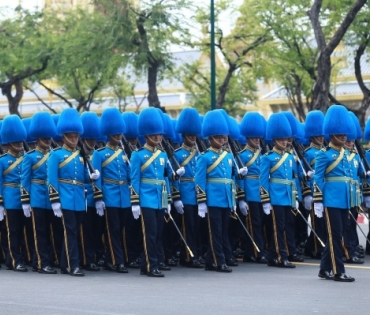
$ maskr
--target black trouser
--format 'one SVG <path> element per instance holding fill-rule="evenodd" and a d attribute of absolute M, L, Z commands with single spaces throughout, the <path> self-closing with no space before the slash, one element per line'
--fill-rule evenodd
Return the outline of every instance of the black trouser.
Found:
<path fill-rule="evenodd" d="M 100 258 L 102 249 L 102 240 L 103 222 L 104 218 L 99 216 L 96 212 L 96 207 L 88 207 L 81 226 L 80 229 L 80 240 L 81 248 L 80 252 L 81 258 L 81 264 L 85 266 L 89 264 L 95 263 Z"/>
<path fill-rule="evenodd" d="M 297 254 L 296 243 L 296 238 L 295 234 L 296 228 L 296 216 L 299 215 L 297 211 L 294 211 L 292 207 L 290 207 L 290 211 L 286 211 L 285 224 L 285 241 L 287 253 L 288 256 Z"/>
<path fill-rule="evenodd" d="M 249 209 L 247 218 L 246 219 L 246 226 L 258 248 L 259 248 L 260 252 L 258 252 L 251 242 L 248 236 L 248 241 L 251 245 L 250 246 L 253 251 L 252 253 L 255 258 L 259 258 L 265 256 L 265 243 L 263 229 L 264 222 L 265 216 L 261 202 L 248 202 Z"/>
<path fill-rule="evenodd" d="M 199 231 L 200 223 L 200 218 L 198 214 L 198 205 L 184 205 L 184 213 L 181 217 L 182 221 L 182 232 L 185 239 L 190 249 L 193 253 L 195 257 L 191 257 L 184 244 L 181 248 L 181 259 L 187 262 L 193 261 L 194 260 L 198 260 L 201 255 L 201 249 L 199 248 L 200 240 L 200 235 Z"/>
<path fill-rule="evenodd" d="M 296 219 L 295 222 L 295 236 L 296 244 L 297 246 L 302 245 L 307 242 L 308 236 L 308 228 L 306 223 L 300 214 L 297 213 Z M 299 202 L 299 209 L 301 213 L 305 218 L 307 221 L 309 214 L 309 212 L 303 207 L 302 202 Z"/>
<path fill-rule="evenodd" d="M 5 218 L 6 222 L 8 235 L 8 246 L 9 252 L 6 259 L 6 265 L 14 268 L 18 265 L 23 263 L 23 257 L 21 252 L 21 248 L 22 244 L 26 243 L 24 238 L 25 234 L 25 217 L 22 210 L 16 209 L 6 210 Z"/>
<path fill-rule="evenodd" d="M 319 218 L 315 215 L 314 210 L 310 211 L 311 224 L 313 229 L 317 234 L 324 244 L 326 243 L 327 236 L 325 218 L 324 214 L 323 217 Z M 317 257 L 321 256 L 324 249 L 324 248 L 318 240 L 317 238 L 312 231 L 311 231 L 306 243 L 305 247 L 305 251 L 308 255 L 313 252 Z"/>
<path fill-rule="evenodd" d="M 0 261 L 4 263 L 8 252 L 8 245 L 7 234 L 6 221 L 4 217 L 4 220 L 0 221 Z"/>
<path fill-rule="evenodd" d="M 288 260 L 288 256 L 286 248 L 285 236 L 286 226 L 286 218 L 291 215 L 292 207 L 290 206 L 284 206 L 272 205 L 271 215 L 272 219 L 272 228 L 273 232 L 271 238 L 269 246 L 269 250 L 268 259 L 270 261 L 274 259 L 278 259 L 278 262 L 282 262 Z"/>
<path fill-rule="evenodd" d="M 176 251 L 180 250 L 180 237 L 171 219 L 168 218 L 165 223 L 163 227 L 163 245 L 164 257 L 165 259 L 169 259 L 175 256 L 176 252 Z M 182 224 L 181 221 L 180 216 L 173 205 L 171 205 L 171 215 L 180 229 Z M 158 262 L 160 263 L 164 261 L 163 260 Z"/>
<path fill-rule="evenodd" d="M 126 258 L 126 262 L 130 263 L 138 259 L 143 251 L 143 241 L 142 243 L 143 237 L 142 238 L 141 219 L 134 219 L 132 212 L 133 211 L 129 211 L 126 218 L 126 225 L 124 230 L 124 234 L 126 241 L 127 254 L 125 258 Z"/>
<path fill-rule="evenodd" d="M 232 259 L 232 252 L 230 246 L 228 234 L 228 230 L 230 211 L 232 211 L 228 208 L 214 207 L 208 207 L 207 219 L 208 221 L 209 245 L 210 245 L 206 254 L 206 264 L 214 264 L 218 266 L 225 264 L 226 259 Z"/>
<path fill-rule="evenodd" d="M 125 263 L 124 252 L 124 245 L 123 232 L 126 222 L 126 217 L 131 213 L 131 208 L 123 208 L 107 207 L 105 212 L 106 232 L 106 237 L 105 237 L 107 244 L 106 258 L 105 261 L 114 265 L 119 265 Z"/>
<path fill-rule="evenodd" d="M 23 229 L 23 237 L 21 243 L 21 250 L 24 263 L 25 262 L 28 264 L 32 265 L 32 267 L 37 268 L 37 267 L 38 266 L 33 264 L 33 258 L 35 254 L 33 227 L 32 219 L 33 218 L 29 217 L 28 218 L 24 216 L 23 221 L 24 226 Z"/>
<path fill-rule="evenodd" d="M 351 214 L 352 212 L 353 217 L 349 214 L 348 213 L 349 218 L 348 219 L 347 226 L 344 232 L 344 252 L 346 259 L 354 258 L 356 255 L 356 251 L 358 243 L 357 226 L 356 221 L 358 217 L 358 214 L 357 207 L 354 207 L 350 209 Z M 355 220 L 353 218 L 354 216 Z"/>
<path fill-rule="evenodd" d="M 50 234 L 50 225 L 53 219 L 54 215 L 52 210 L 37 208 L 33 208 L 31 216 L 32 216 L 33 232 L 34 236 L 35 252 L 33 256 L 33 266 L 41 269 L 50 266 L 50 250 L 52 246 Z"/>
<path fill-rule="evenodd" d="M 51 256 L 55 259 L 53 259 L 53 263 L 56 265 L 60 265 L 64 243 L 64 232 L 63 221 L 58 217 L 54 215 L 52 219 L 52 223 L 50 226 L 50 236 L 52 244 L 51 252 Z"/>
<path fill-rule="evenodd" d="M 321 261 L 320 268 L 325 271 L 331 271 L 335 274 L 345 273 L 345 270 L 343 262 L 343 234 L 346 228 L 348 220 L 348 210 L 328 207 L 329 208 L 325 208 L 324 212 L 327 228 L 327 242 L 326 242 Z"/>
<path fill-rule="evenodd" d="M 61 259 L 60 268 L 67 268 L 71 270 L 79 267 L 79 251 L 78 240 L 79 236 L 80 226 L 83 220 L 83 216 L 85 215 L 85 211 L 62 210 L 63 216 L 61 217 L 64 229 L 64 240 Z"/>
<path fill-rule="evenodd" d="M 162 236 L 164 221 L 164 209 L 159 210 L 157 209 L 147 208 L 141 207 L 141 215 L 140 217 L 142 226 L 143 238 L 143 243 L 144 251 L 142 255 L 141 262 L 141 270 L 147 272 L 158 270 L 158 263 L 163 261 L 164 254 L 163 251 Z"/>

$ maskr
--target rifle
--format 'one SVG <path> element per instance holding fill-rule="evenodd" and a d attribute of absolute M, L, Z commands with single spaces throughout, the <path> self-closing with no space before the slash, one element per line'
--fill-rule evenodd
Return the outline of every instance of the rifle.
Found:
<path fill-rule="evenodd" d="M 228 141 L 229 147 L 233 155 L 236 160 L 235 163 L 236 161 L 237 166 L 239 169 L 244 167 L 243 163 L 240 157 L 239 152 L 235 143 L 229 135 L 228 137 Z"/>
<path fill-rule="evenodd" d="M 177 176 L 176 171 L 181 167 L 178 162 L 176 158 L 175 159 L 174 151 L 173 147 L 170 144 L 165 138 L 162 138 L 162 146 L 165 151 L 166 152 L 169 159 L 170 160 L 172 160 L 174 165 L 173 170 L 175 176 Z"/>
<path fill-rule="evenodd" d="M 297 144 L 295 140 L 293 140 L 292 145 L 295 152 L 299 160 L 299 162 L 301 165 L 302 169 L 305 174 L 303 175 L 307 175 L 307 172 L 311 171 L 312 173 L 313 171 L 313 170 L 311 166 L 305 158 L 303 154 L 303 149 Z M 303 161 L 303 165 L 302 163 Z"/>
<path fill-rule="evenodd" d="M 82 142 L 80 138 L 78 141 L 78 145 L 80 148 L 80 153 L 84 161 L 84 162 L 87 166 L 88 170 L 90 174 L 95 172 L 95 171 L 87 154 L 84 147 Z"/>
<path fill-rule="evenodd" d="M 122 133 L 122 142 L 121 144 L 122 148 L 127 149 L 123 151 L 127 154 L 128 159 L 130 159 L 133 151 L 135 151 L 135 150 L 131 144 Z M 123 142 L 123 147 L 122 145 Z"/>
<path fill-rule="evenodd" d="M 362 146 L 359 141 L 360 140 L 355 140 L 355 148 L 361 159 L 362 160 L 361 163 L 361 165 L 363 160 L 364 165 L 361 166 L 365 168 L 365 174 L 370 170 L 370 166 L 368 160 L 367 162 L 365 151 L 364 151 Z"/>
<path fill-rule="evenodd" d="M 26 152 L 30 151 L 30 149 L 26 141 L 23 141 L 24 152 L 25 151 Z"/>
<path fill-rule="evenodd" d="M 206 151 L 207 149 L 206 145 L 202 139 L 200 139 L 197 135 L 196 140 L 196 144 L 199 152 L 202 153 Z"/>
<path fill-rule="evenodd" d="M 271 149 L 269 145 L 265 143 L 263 139 L 260 139 L 261 149 L 261 154 L 264 154 L 270 151 Z"/>

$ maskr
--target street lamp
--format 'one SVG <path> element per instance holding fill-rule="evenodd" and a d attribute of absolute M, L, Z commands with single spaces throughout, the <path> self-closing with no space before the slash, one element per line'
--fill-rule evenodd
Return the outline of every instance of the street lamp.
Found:
<path fill-rule="evenodd" d="M 210 62 L 211 70 L 211 81 L 210 79 L 211 84 L 210 88 L 211 94 L 211 110 L 215 110 L 216 100 L 216 73 L 215 52 L 215 26 L 214 5 L 214 0 L 211 0 L 210 5 L 210 22 L 211 26 L 210 35 L 210 42 L 211 40 L 210 47 L 211 49 L 210 54 L 211 64 Z"/>

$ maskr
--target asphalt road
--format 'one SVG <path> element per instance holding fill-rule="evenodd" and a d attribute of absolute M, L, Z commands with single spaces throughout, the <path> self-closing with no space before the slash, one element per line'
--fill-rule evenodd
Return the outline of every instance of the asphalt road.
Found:
<path fill-rule="evenodd" d="M 87 272 L 85 277 L 77 278 L 66 275 L 45 275 L 31 272 L 21 273 L 5 270 L 4 265 L 0 272 L 0 315 L 17 314 L 72 315 L 88 314 L 115 315 L 138 314 L 187 314 L 295 314 L 369 314 L 370 256 L 366 256 L 364 265 L 347 266 L 346 272 L 357 279 L 354 283 L 341 283 L 318 279 L 317 274 L 319 269 L 317 260 L 307 259 L 295 269 L 291 270 L 269 267 L 262 265 L 241 262 L 230 274 L 226 274 L 176 267 L 166 273 L 166 278 L 151 278 L 139 275 L 138 270 L 130 270 L 130 274 L 118 274 L 106 271 L 95 272 Z M 361 237 L 361 244 L 365 246 L 365 241 Z M 367 228 L 364 224 L 363 229 L 367 232 Z"/>

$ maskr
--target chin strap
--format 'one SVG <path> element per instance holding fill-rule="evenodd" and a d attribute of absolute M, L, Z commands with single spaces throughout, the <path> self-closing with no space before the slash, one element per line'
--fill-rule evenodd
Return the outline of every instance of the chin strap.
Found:
<path fill-rule="evenodd" d="M 83 141 L 84 146 L 90 151 L 94 150 L 94 146 L 91 147 L 86 141 Z"/>
<path fill-rule="evenodd" d="M 345 143 L 345 140 L 344 142 L 336 137 L 336 135 L 332 135 L 334 139 L 335 138 L 338 142 L 342 143 L 342 147 Z"/>
<path fill-rule="evenodd" d="M 68 138 L 64 133 L 63 138 L 68 144 L 70 144 L 71 147 L 75 146 L 75 143 L 74 143 L 68 139 Z"/>
<path fill-rule="evenodd" d="M 194 141 L 190 140 L 187 135 L 182 136 L 193 145 L 191 146 L 194 146 L 196 142 L 196 140 Z"/>
<path fill-rule="evenodd" d="M 158 146 L 161 142 L 161 139 L 160 141 L 156 141 L 152 139 L 150 135 L 147 135 L 147 137 L 156 145 L 154 146 Z"/>
<path fill-rule="evenodd" d="M 211 138 L 214 140 L 212 141 L 215 141 L 220 147 L 221 145 L 221 148 L 225 145 L 221 143 L 212 136 Z"/>
<path fill-rule="evenodd" d="M 47 143 L 43 142 L 40 138 L 38 139 L 40 143 L 44 146 L 49 148 L 50 150 L 50 147 Z"/>

